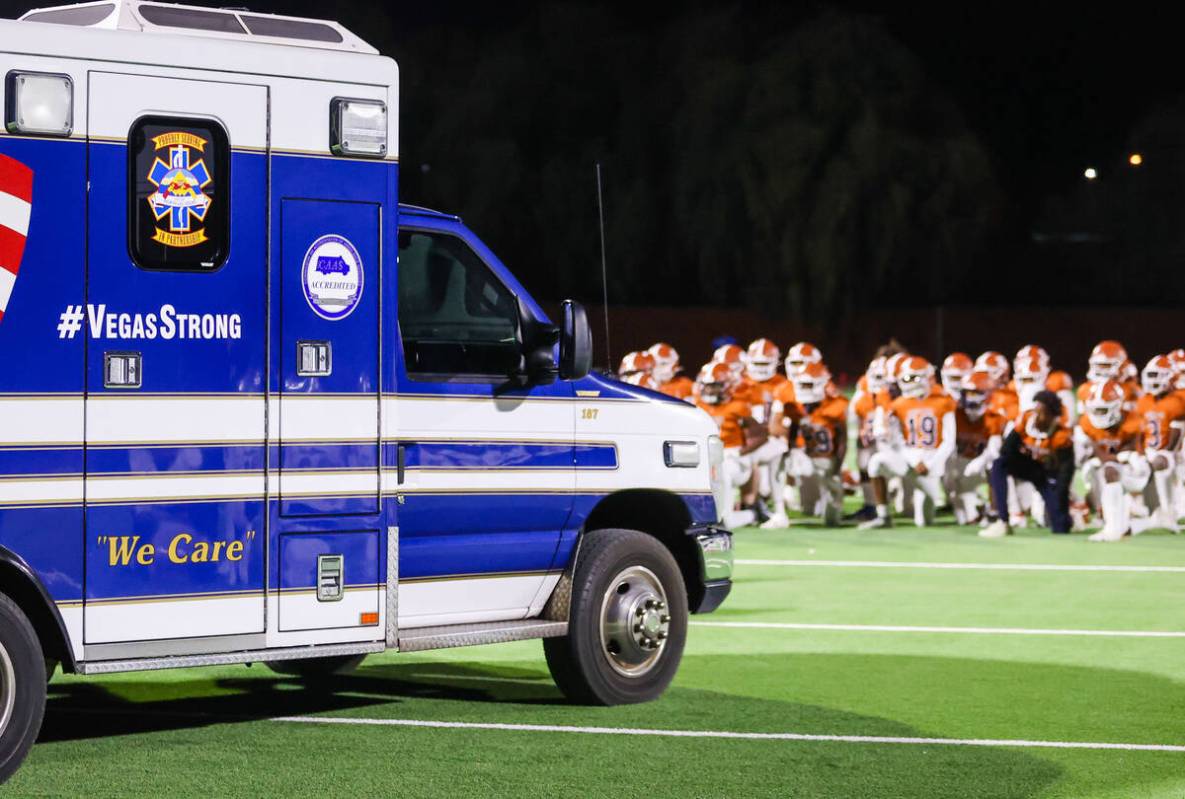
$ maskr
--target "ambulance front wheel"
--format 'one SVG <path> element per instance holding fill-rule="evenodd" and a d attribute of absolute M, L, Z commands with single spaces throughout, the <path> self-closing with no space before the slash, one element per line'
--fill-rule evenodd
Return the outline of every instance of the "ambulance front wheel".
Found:
<path fill-rule="evenodd" d="M 548 667 L 558 687 L 569 700 L 583 704 L 612 705 L 646 702 L 661 695 L 676 674 L 685 644 L 688 618 L 687 595 L 682 575 L 671 552 L 654 537 L 632 530 L 597 530 L 587 534 L 581 546 L 573 579 L 568 635 L 543 641 Z"/>
<path fill-rule="evenodd" d="M 38 735 L 44 714 L 47 689 L 45 660 L 40 642 L 33 627 L 21 609 L 6 595 L 0 593 L 0 783 L 6 781 L 21 764 Z"/>

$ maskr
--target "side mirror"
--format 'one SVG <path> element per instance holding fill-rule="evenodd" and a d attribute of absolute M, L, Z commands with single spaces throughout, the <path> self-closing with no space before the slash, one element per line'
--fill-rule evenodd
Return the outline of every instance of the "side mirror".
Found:
<path fill-rule="evenodd" d="M 565 300 L 562 305 L 562 322 L 560 338 L 559 375 L 563 380 L 573 380 L 583 378 L 591 371 L 593 356 L 592 336 L 585 309 L 581 304 L 572 300 Z"/>
<path fill-rule="evenodd" d="M 555 347 L 560 337 L 560 330 L 555 326 L 539 320 L 530 313 L 520 299 L 519 304 L 520 326 L 520 335 L 522 351 L 522 375 L 530 385 L 546 385 L 555 382 L 557 375 L 557 367 L 554 354 Z"/>

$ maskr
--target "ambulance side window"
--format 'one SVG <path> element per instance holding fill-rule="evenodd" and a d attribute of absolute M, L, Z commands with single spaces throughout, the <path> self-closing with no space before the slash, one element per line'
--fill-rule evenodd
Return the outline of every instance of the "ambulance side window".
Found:
<path fill-rule="evenodd" d="M 399 236 L 399 323 L 407 371 L 413 379 L 486 378 L 502 379 L 518 370 L 521 358 L 518 336 L 519 315 L 516 298 L 472 249 L 457 237 L 429 231 L 401 230 Z"/>
<path fill-rule="evenodd" d="M 128 134 L 128 248 L 133 262 L 142 269 L 209 272 L 218 269 L 225 261 L 229 252 L 230 152 L 228 138 L 222 126 L 213 120 L 148 116 L 136 121 Z"/>

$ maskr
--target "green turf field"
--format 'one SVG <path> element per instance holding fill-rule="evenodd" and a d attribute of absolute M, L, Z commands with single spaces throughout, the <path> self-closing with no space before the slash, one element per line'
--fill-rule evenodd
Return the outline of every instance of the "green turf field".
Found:
<path fill-rule="evenodd" d="M 259 666 L 54 679 L 42 739 L 4 793 L 27 796 L 505 796 L 1150 797 L 1185 797 L 1185 752 L 845 740 L 745 739 L 606 734 L 569 731 L 303 723 L 275 717 L 359 719 L 930 739 L 1185 745 L 1185 636 L 1155 635 L 1185 630 L 1185 537 L 1146 535 L 1120 544 L 1090 545 L 1081 535 L 1054 537 L 1033 529 L 1003 541 L 980 541 L 972 531 L 941 527 L 921 531 L 902 525 L 888 532 L 802 528 L 737 534 L 737 586 L 724 608 L 695 622 L 767 625 L 750 627 L 693 625 L 682 669 L 669 693 L 655 704 L 611 709 L 569 707 L 550 684 L 538 641 L 412 656 L 374 656 L 333 695 L 309 692 Z M 1181 571 L 1049 570 L 1037 566 L 1181 566 Z M 1020 564 L 1026 568 L 949 569 L 852 563 Z"/>

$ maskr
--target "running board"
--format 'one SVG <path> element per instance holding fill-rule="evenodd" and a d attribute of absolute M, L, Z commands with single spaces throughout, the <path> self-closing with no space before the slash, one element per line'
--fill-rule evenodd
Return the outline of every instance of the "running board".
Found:
<path fill-rule="evenodd" d="M 172 656 L 136 659 L 84 662 L 77 665 L 78 673 L 89 675 L 107 673 L 225 665 L 286 660 L 294 660 L 377 653 L 385 651 L 385 641 L 367 643 L 293 647 L 210 654 Z"/>
<path fill-rule="evenodd" d="M 409 652 L 565 636 L 568 630 L 568 622 L 536 619 L 527 620 L 491 622 L 419 628 L 399 631 L 399 651 Z"/>

